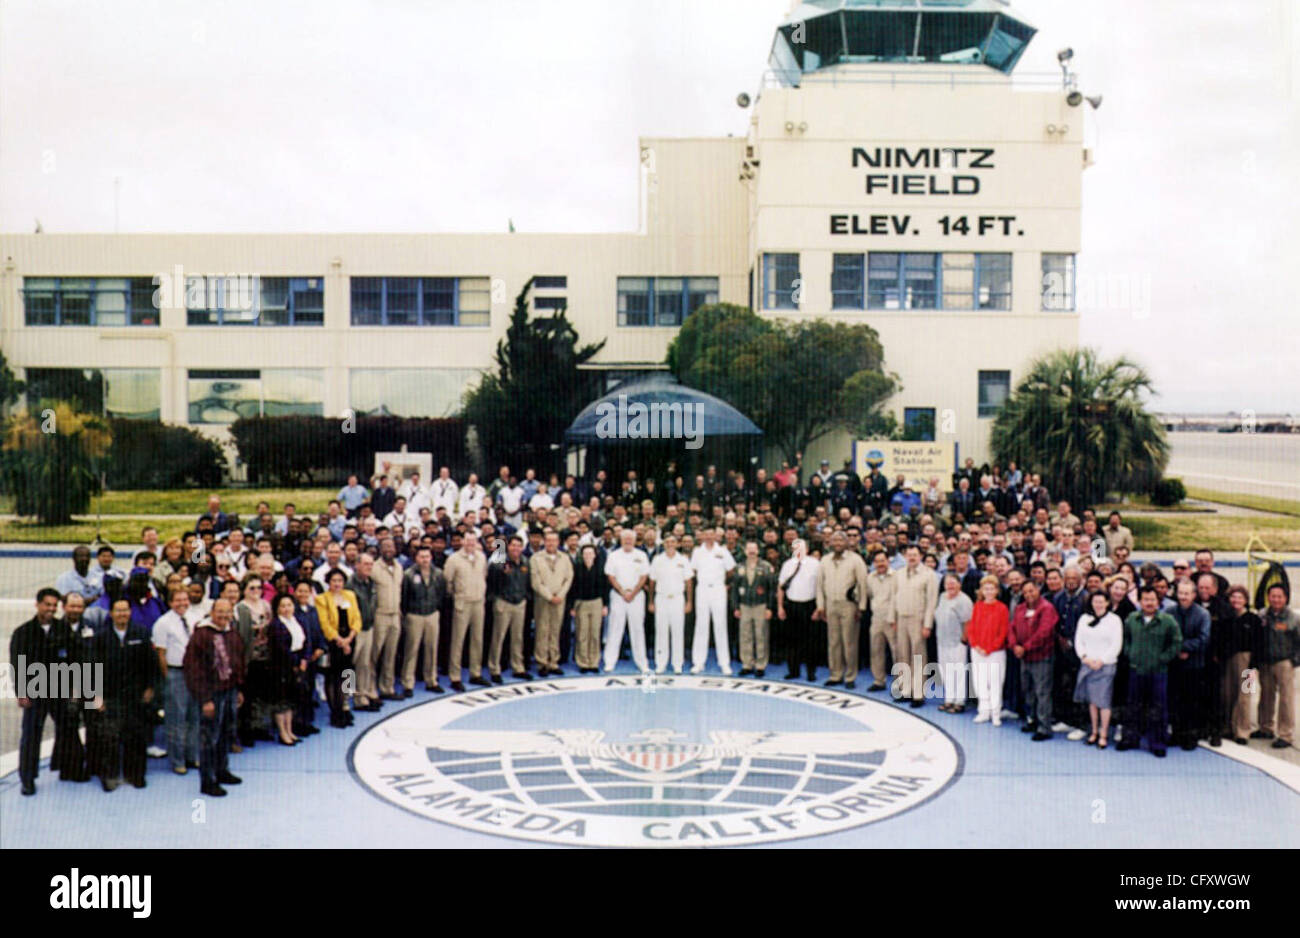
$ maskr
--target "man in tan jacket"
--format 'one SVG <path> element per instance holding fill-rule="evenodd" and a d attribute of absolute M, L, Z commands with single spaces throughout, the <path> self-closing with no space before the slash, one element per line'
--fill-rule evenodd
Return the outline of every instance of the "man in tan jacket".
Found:
<path fill-rule="evenodd" d="M 859 554 L 846 551 L 847 539 L 843 531 L 837 529 L 830 538 L 831 553 L 822 559 L 818 569 L 816 604 L 813 619 L 825 619 L 828 627 L 828 660 L 830 675 L 824 686 L 835 686 L 841 683 L 851 689 L 856 682 L 859 654 L 859 617 L 867 602 L 867 567 Z"/>
<path fill-rule="evenodd" d="M 886 646 L 896 661 L 898 657 L 896 642 L 897 631 L 894 614 L 894 604 L 897 585 L 895 573 L 890 567 L 887 554 L 882 550 L 877 550 L 873 557 L 873 568 L 867 579 L 867 591 L 872 623 L 869 628 L 870 662 L 873 679 L 870 691 L 884 690 L 886 686 Z"/>
<path fill-rule="evenodd" d="M 566 598 L 573 581 L 574 571 L 568 555 L 559 549 L 559 533 L 549 528 L 544 534 L 544 551 L 533 556 L 531 566 L 531 584 L 534 596 L 535 636 L 534 656 L 541 676 L 557 675 L 563 673 L 559 667 L 559 638 L 564 619 Z"/>
<path fill-rule="evenodd" d="M 896 582 L 894 605 L 896 668 L 901 664 L 911 671 L 911 705 L 914 709 L 923 705 L 924 669 L 926 662 L 926 641 L 930 635 L 938 597 L 938 580 L 935 572 L 922 563 L 919 547 L 912 545 L 905 550 L 906 566 L 894 574 Z"/>
<path fill-rule="evenodd" d="M 389 537 L 379 543 L 380 558 L 374 565 L 371 575 L 375 583 L 377 599 L 373 631 L 372 650 L 378 677 L 379 691 L 382 699 L 391 700 L 400 699 L 395 692 L 395 663 L 401 632 L 401 601 L 403 568 L 396 558 L 396 543 Z"/>
<path fill-rule="evenodd" d="M 482 686 L 489 685 L 489 681 L 482 676 L 484 616 L 487 566 L 485 556 L 479 548 L 479 535 L 471 529 L 463 537 L 462 548 L 448 559 L 442 572 L 453 603 L 452 629 L 448 660 L 448 671 L 453 691 L 461 692 L 465 690 L 461 680 L 464 645 L 467 631 L 469 635 L 469 683 Z"/>

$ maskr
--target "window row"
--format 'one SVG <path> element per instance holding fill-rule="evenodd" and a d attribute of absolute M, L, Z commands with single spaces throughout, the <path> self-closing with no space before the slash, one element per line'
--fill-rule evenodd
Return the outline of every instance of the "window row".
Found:
<path fill-rule="evenodd" d="M 832 309 L 995 311 L 1009 311 L 1012 307 L 1012 255 L 1008 253 L 934 253 L 871 252 L 867 254 L 834 254 L 831 281 Z M 770 253 L 763 255 L 761 296 L 764 310 L 799 309 L 803 287 L 798 253 Z M 1042 254 L 1041 309 L 1047 311 L 1075 311 L 1075 254 Z"/>
<path fill-rule="evenodd" d="M 719 279 L 715 277 L 619 277 L 618 282 L 618 326 L 680 326 L 686 317 L 705 305 L 719 302 Z"/>
<path fill-rule="evenodd" d="M 186 375 L 187 422 L 191 424 L 224 425 L 243 417 L 295 415 L 323 416 L 325 412 L 325 372 L 321 369 L 189 369 Z M 161 373 L 159 369 L 110 369 L 28 368 L 25 375 L 27 408 L 34 412 L 47 402 L 62 400 L 72 402 L 77 409 L 116 418 L 155 420 L 161 419 Z M 351 369 L 349 375 L 349 406 L 358 416 L 447 417 L 459 412 L 463 393 L 479 373 L 476 369 Z"/>

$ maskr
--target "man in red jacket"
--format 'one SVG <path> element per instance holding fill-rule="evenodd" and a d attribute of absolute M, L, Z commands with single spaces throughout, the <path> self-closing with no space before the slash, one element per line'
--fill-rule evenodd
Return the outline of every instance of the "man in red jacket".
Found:
<path fill-rule="evenodd" d="M 219 797 L 227 794 L 222 785 L 239 784 L 242 780 L 228 771 L 228 756 L 233 739 L 237 708 L 243 704 L 243 696 L 239 689 L 245 677 L 244 644 L 238 633 L 230 627 L 234 609 L 228 599 L 216 599 L 209 616 L 197 626 L 187 645 L 183 662 L 185 680 L 191 695 L 200 704 L 200 754 L 201 794 Z"/>
<path fill-rule="evenodd" d="M 1015 606 L 1008 643 L 1020 664 L 1022 695 L 1026 708 L 1026 717 L 1021 732 L 1033 732 L 1033 741 L 1042 741 L 1052 738 L 1052 704 L 1055 638 L 1058 615 L 1053 605 L 1042 598 L 1040 588 L 1032 580 L 1026 582 L 1022 589 L 1022 601 Z"/>

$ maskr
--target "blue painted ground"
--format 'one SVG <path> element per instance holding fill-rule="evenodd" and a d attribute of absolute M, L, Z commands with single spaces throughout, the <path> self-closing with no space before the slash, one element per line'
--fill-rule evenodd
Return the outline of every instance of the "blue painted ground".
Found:
<path fill-rule="evenodd" d="M 938 796 L 896 817 L 822 837 L 770 846 L 955 848 L 960 847 L 1300 847 L 1300 795 L 1263 772 L 1202 748 L 1189 753 L 1173 748 L 1163 761 L 1144 751 L 1100 751 L 1060 737 L 1035 744 L 1010 720 L 1000 728 L 973 724 L 973 714 L 942 715 L 932 703 L 911 713 L 943 729 L 959 746 L 964 760 L 959 776 Z M 420 689 L 410 701 L 387 704 L 379 714 L 358 713 L 353 729 L 334 730 L 321 718 L 322 732 L 294 749 L 264 742 L 231 758 L 232 770 L 245 780 L 224 799 L 199 799 L 197 773 L 173 776 L 163 760 L 151 760 L 147 788 L 102 792 L 96 782 L 80 785 L 59 782 L 43 768 L 36 797 L 22 798 L 15 773 L 0 779 L 0 847 L 98 848 L 131 847 L 537 847 L 542 845 L 469 831 L 413 815 L 372 795 L 348 769 L 348 749 L 363 730 L 395 712 L 436 698 Z M 639 695 L 627 726 L 695 724 L 702 733 L 710 723 L 709 714 L 684 714 L 671 694 Z M 464 720 L 459 728 L 476 728 L 475 720 Z M 619 674 L 635 676 L 625 663 Z"/>

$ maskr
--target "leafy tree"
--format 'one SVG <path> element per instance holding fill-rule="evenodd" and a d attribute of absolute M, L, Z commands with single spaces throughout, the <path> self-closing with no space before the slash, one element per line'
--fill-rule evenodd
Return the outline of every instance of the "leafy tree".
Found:
<path fill-rule="evenodd" d="M 6 421 L 3 442 L 0 446 L 0 489 L 14 497 L 16 514 L 35 515 L 43 524 L 68 524 L 74 514 L 88 512 L 91 497 L 100 491 L 99 472 L 110 449 L 112 438 L 108 423 L 98 415 L 77 412 L 67 403 L 57 402 L 39 413 L 14 415 Z"/>
<path fill-rule="evenodd" d="M 542 472 L 560 468 L 560 450 L 551 448 L 563 442 L 563 434 L 575 417 L 601 390 L 599 375 L 578 367 L 590 361 L 604 346 L 604 342 L 579 346 L 579 337 L 564 308 L 551 315 L 530 317 L 528 297 L 534 282 L 530 278 L 518 295 L 506 334 L 496 347 L 494 372 L 485 373 L 478 384 L 464 393 L 462 417 L 476 429 L 479 444 L 491 467 L 518 459 Z"/>
<path fill-rule="evenodd" d="M 1163 427 L 1144 405 L 1153 388 L 1145 370 L 1125 357 L 1103 362 L 1092 348 L 1056 350 L 1037 360 L 1002 407 L 994 422 L 991 441 L 995 459 L 1003 465 L 1010 461 L 1041 474 L 1049 491 L 1083 507 L 1103 501 L 1108 491 L 1129 492 L 1144 491 L 1162 475 L 1170 452 Z"/>
<path fill-rule="evenodd" d="M 871 327 L 818 320 L 794 322 L 764 319 L 747 308 L 729 304 L 715 304 L 701 308 L 688 318 L 668 350 L 667 365 L 683 383 L 724 399 L 748 415 L 765 432 L 767 440 L 780 448 L 791 462 L 814 441 L 835 430 L 859 431 L 882 425 L 881 406 L 900 388 L 897 376 L 883 372 L 884 353 L 877 334 Z"/>

